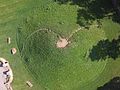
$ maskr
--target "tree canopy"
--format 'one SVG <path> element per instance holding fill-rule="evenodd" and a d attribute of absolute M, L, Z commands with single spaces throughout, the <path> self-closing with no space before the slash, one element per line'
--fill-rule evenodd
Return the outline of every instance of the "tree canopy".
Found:
<path fill-rule="evenodd" d="M 112 79 L 107 83 L 102 86 L 97 88 L 97 90 L 120 90 L 120 77 L 115 77 Z"/>
<path fill-rule="evenodd" d="M 114 6 L 112 0 L 56 0 L 54 0 L 60 4 L 65 4 L 69 2 L 71 5 L 77 5 L 81 8 L 78 9 L 77 21 L 77 25 L 78 24 L 82 26 L 87 26 L 85 25 L 89 26 L 92 22 L 96 20 L 99 21 L 97 20 L 101 21 L 100 20 L 106 17 L 113 20 L 115 22 L 119 23 L 120 21 L 120 19 L 116 12 L 116 9 L 112 6 Z M 116 0 L 113 0 L 114 1 Z"/>

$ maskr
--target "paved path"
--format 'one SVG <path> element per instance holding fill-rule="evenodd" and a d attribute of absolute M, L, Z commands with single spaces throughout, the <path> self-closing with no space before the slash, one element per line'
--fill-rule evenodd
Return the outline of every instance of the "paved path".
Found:
<path fill-rule="evenodd" d="M 3 67 L 0 67 L 0 90 L 7 90 L 7 89 L 4 83 L 5 79 L 3 73 L 4 70 Z"/>

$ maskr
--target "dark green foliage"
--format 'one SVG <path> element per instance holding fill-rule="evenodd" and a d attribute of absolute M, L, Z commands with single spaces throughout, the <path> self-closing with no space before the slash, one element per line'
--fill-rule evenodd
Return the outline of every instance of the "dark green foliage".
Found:
<path fill-rule="evenodd" d="M 118 16 L 115 12 L 113 8 L 112 0 L 70 0 L 72 5 L 77 5 L 81 8 L 78 10 L 77 23 L 81 26 L 87 26 L 85 25 L 89 26 L 93 21 L 102 19 L 106 17 L 111 18 L 112 18 L 112 20 L 119 23 L 118 20 L 119 22 L 120 18 L 115 16 Z M 58 0 L 58 2 L 64 4 L 70 1 L 68 0 Z"/>
<path fill-rule="evenodd" d="M 119 39 L 114 39 L 111 41 L 110 42 L 107 38 L 107 40 L 102 40 L 98 42 L 96 46 L 93 46 L 92 50 L 91 51 L 89 57 L 92 58 L 90 59 L 94 61 L 95 60 L 103 60 L 104 58 L 104 60 L 108 57 L 109 58 L 113 58 L 114 60 L 118 58 L 120 54 L 120 37 L 117 38 Z"/>
<path fill-rule="evenodd" d="M 120 77 L 115 77 L 112 79 L 107 83 L 102 86 L 97 88 L 97 90 L 120 90 Z"/>
<path fill-rule="evenodd" d="M 57 2 L 61 4 L 65 4 L 70 1 L 72 0 L 54 0 Z"/>

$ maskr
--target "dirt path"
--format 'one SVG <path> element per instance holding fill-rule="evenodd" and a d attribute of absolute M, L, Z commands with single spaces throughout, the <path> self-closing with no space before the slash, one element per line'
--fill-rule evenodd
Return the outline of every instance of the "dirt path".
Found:
<path fill-rule="evenodd" d="M 81 27 L 71 33 L 68 38 L 68 40 L 76 33 L 85 28 L 83 27 Z"/>
<path fill-rule="evenodd" d="M 57 43 L 61 44 L 59 45 L 60 46 L 56 45 L 61 48 L 62 46 L 62 48 L 66 47 L 69 43 L 70 41 L 68 40 L 74 36 L 74 34 L 75 34 L 80 31 L 85 29 L 85 27 L 79 27 L 79 28 L 75 30 L 67 37 L 66 36 L 66 41 L 63 37 L 64 41 L 64 42 L 59 42 L 59 39 Z M 51 30 L 52 29 L 42 28 L 44 29 L 39 29 L 35 31 L 28 36 L 26 38 L 25 42 L 23 44 L 21 52 L 24 50 L 25 46 L 24 46 L 26 42 L 31 36 L 40 31 L 44 31 L 51 32 L 56 35 L 60 38 L 62 38 L 62 36 L 56 32 Z M 98 27 L 97 23 L 96 25 L 92 25 L 91 27 Z M 63 43 L 65 42 L 65 44 Z"/>

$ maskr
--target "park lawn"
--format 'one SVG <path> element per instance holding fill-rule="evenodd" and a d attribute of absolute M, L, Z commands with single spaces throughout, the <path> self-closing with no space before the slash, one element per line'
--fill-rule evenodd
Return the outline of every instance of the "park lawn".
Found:
<path fill-rule="evenodd" d="M 30 74 L 29 74 L 21 60 L 20 54 L 19 53 L 19 49 L 17 47 L 16 36 L 16 28 L 18 20 L 16 14 L 17 9 L 18 11 L 22 8 L 25 8 L 22 6 L 25 6 L 27 4 L 25 0 L 19 0 L 17 3 L 16 0 L 13 1 L 14 0 L 1 0 L 0 3 L 0 13 L 1 11 L 0 16 L 0 57 L 2 57 L 8 60 L 9 61 L 11 66 L 13 70 L 14 76 L 14 80 L 12 85 L 14 90 L 38 90 L 42 87 L 40 87 L 35 83 L 34 83 L 32 78 Z M 35 86 L 31 89 L 27 86 L 25 82 L 28 80 L 30 80 L 34 85 Z M 10 51 L 13 47 L 17 48 L 17 54 L 16 55 L 12 55 Z M 7 37 L 11 37 L 11 43 L 9 46 L 6 41 L 7 39 Z"/>
<path fill-rule="evenodd" d="M 120 68 L 120 58 L 117 58 L 116 60 L 109 58 L 107 59 L 108 61 L 104 70 L 96 80 L 95 80 L 91 83 L 81 88 L 82 87 L 77 88 L 76 90 L 82 89 L 83 90 L 89 90 L 87 89 L 92 90 L 97 90 L 97 87 L 103 86 L 104 84 L 108 82 L 113 78 L 119 76 L 120 76 L 120 70 L 119 72 Z M 102 27 L 106 35 L 106 39 L 107 38 L 111 41 L 113 39 L 117 39 L 119 35 L 120 29 L 119 30 L 120 26 L 120 25 L 116 23 L 112 22 L 112 21 L 105 18 L 103 20 L 103 26 Z"/>
<path fill-rule="evenodd" d="M 38 1 L 37 0 L 34 2 L 31 0 L 18 0 L 20 1 L 12 0 L 2 0 L 0 4 L 0 21 L 1 39 L 1 47 L 2 51 L 1 52 L 1 56 L 7 59 L 11 62 L 11 65 L 14 71 L 14 76 L 15 78 L 13 84 L 13 89 L 18 90 L 24 90 L 28 89 L 28 88 L 25 83 L 26 80 L 30 80 L 32 81 L 31 75 L 29 75 L 29 73 L 24 66 L 24 64 L 20 61 L 22 60 L 19 53 L 19 51 L 18 49 L 18 54 L 16 56 L 12 56 L 10 53 L 10 49 L 13 47 L 16 47 L 17 49 L 16 32 L 17 28 L 19 25 L 21 18 L 22 18 L 30 14 L 30 16 L 34 15 L 34 12 L 36 12 L 41 8 L 36 8 L 38 7 L 40 2 L 41 3 L 42 11 L 44 11 L 44 9 L 46 3 L 49 3 L 49 1 L 43 2 L 45 1 L 40 1 L 38 4 Z M 57 30 L 57 27 L 62 27 L 61 22 L 63 20 L 56 20 L 59 18 L 62 19 L 59 17 L 63 17 L 65 20 L 66 27 L 65 27 L 64 32 L 66 28 L 69 27 L 69 23 L 66 21 L 68 20 L 72 19 L 72 16 L 71 14 L 71 18 L 67 18 L 67 20 L 66 19 L 66 17 L 70 14 L 66 11 L 70 8 L 71 8 L 74 10 L 75 7 L 73 7 L 73 9 L 69 4 L 67 9 L 65 6 L 56 12 L 58 15 L 58 17 L 57 19 L 51 18 L 48 17 L 48 13 L 43 13 L 43 16 L 42 14 L 41 19 L 46 20 L 46 21 L 42 23 L 42 27 L 43 26 L 45 25 L 47 21 L 49 21 L 46 27 L 51 27 L 55 25 L 54 23 L 55 23 L 59 24 L 55 27 Z M 12 44 L 11 45 L 7 45 L 6 43 L 6 39 L 9 35 L 10 36 L 12 40 Z M 36 83 L 32 82 L 34 85 L 35 86 L 31 89 L 34 90 L 39 90 L 40 88 Z M 59 15 L 59 11 L 60 13 L 65 7 L 66 9 L 66 10 L 63 14 Z M 73 26 L 74 28 L 78 25 L 75 26 L 75 18 L 77 17 L 73 17 L 74 18 L 73 20 L 74 24 Z M 56 4 L 55 4 L 58 9 L 59 9 L 60 6 Z M 44 15 L 46 15 L 48 18 L 49 19 L 44 18 Z M 49 22 L 50 24 L 52 20 L 53 24 L 49 26 Z M 73 12 L 73 16 L 76 15 L 77 12 L 75 12 L 74 14 Z M 51 3 L 50 7 L 54 8 Z M 44 5 L 44 6 L 42 6 L 43 3 Z M 49 7 L 50 6 L 46 7 L 49 8 Z M 51 15 L 52 17 L 52 12 Z M 29 18 L 28 16 L 27 19 Z M 73 30 L 72 28 L 71 30 Z M 3 42 L 5 43 L 2 43 Z"/>
<path fill-rule="evenodd" d="M 105 18 L 103 21 L 103 25 L 102 23 L 103 27 L 101 28 L 103 28 L 106 34 L 106 37 L 111 40 L 114 38 L 118 38 L 118 37 L 120 34 L 120 25 L 117 23 L 113 23 L 113 21 Z"/>
<path fill-rule="evenodd" d="M 52 63 L 46 61 L 46 62 L 43 64 L 47 66 L 40 68 L 40 71 L 44 71 L 39 73 L 39 67 L 36 68 L 27 66 L 25 62 L 24 63 L 24 58 L 21 58 L 21 52 L 19 54 L 19 50 L 22 51 L 23 42 L 27 42 L 25 40 L 31 33 L 40 28 L 48 28 L 52 30 L 57 33 L 67 37 L 72 32 L 77 29 L 78 29 L 78 25 L 76 23 L 77 13 L 78 7 L 74 5 L 60 5 L 56 3 L 51 0 L 1 0 L 0 3 L 0 15 L 0 35 L 1 33 L 0 40 L 1 44 L 0 45 L 0 53 L 1 57 L 3 57 L 9 60 L 13 69 L 14 75 L 13 89 L 16 90 L 29 90 L 30 88 L 27 87 L 25 83 L 26 80 L 31 80 L 34 85 L 34 87 L 30 90 L 41 90 L 42 87 L 47 89 L 47 88 L 51 90 L 80 90 L 78 89 L 85 90 L 96 90 L 96 88 L 110 80 L 111 78 L 120 74 L 119 70 L 120 68 L 119 63 L 120 65 L 119 58 L 115 60 L 110 59 L 105 61 L 99 62 L 88 62 L 91 66 L 92 64 L 90 74 L 83 72 L 84 75 L 85 73 L 86 81 L 82 78 L 82 82 L 78 83 L 78 80 L 81 79 L 78 75 L 81 75 L 82 72 L 83 71 L 86 70 L 86 63 L 82 60 L 88 60 L 83 57 L 83 56 L 88 50 L 92 48 L 92 45 L 95 45 L 99 40 L 108 38 L 110 39 L 117 38 L 119 34 L 119 31 L 120 25 L 116 23 L 114 23 L 110 20 L 106 19 L 103 19 L 103 27 L 100 29 L 94 28 L 89 29 L 92 31 L 83 31 L 76 34 L 75 35 L 72 40 L 74 41 L 73 46 L 78 45 L 79 47 L 72 51 L 72 49 L 67 51 L 71 51 L 69 52 L 65 51 L 64 53 L 68 54 L 72 55 L 77 58 L 78 58 L 78 54 L 79 52 L 82 59 L 81 59 L 77 61 L 70 58 L 74 58 L 68 55 L 67 58 L 63 58 L 64 68 L 63 66 L 61 72 L 55 72 L 51 74 L 47 65 L 48 65 L 54 66 L 52 64 L 56 65 L 56 67 L 59 60 L 63 55 L 63 54 L 59 55 L 58 57 L 54 57 L 54 59 L 58 58 L 59 57 L 56 61 L 52 61 Z M 73 71 L 73 68 L 70 68 L 71 71 L 69 72 L 69 68 L 67 67 L 72 67 L 70 66 L 75 67 L 79 70 L 80 68 L 82 71 L 77 73 L 76 69 L 74 69 L 75 73 L 71 74 L 67 79 L 63 76 L 70 75 L 68 74 Z M 13 46 L 19 49 L 17 55 L 12 55 L 10 54 L 10 50 Z M 12 43 L 9 45 L 6 44 L 6 39 L 9 35 L 12 39 Z M 37 57 L 33 57 L 34 55 L 36 53 L 32 53 L 34 54 L 29 58 L 36 59 Z M 18 34 L 18 28 L 20 28 L 22 34 Z M 35 45 L 29 47 L 36 47 L 40 44 L 39 43 Z M 33 74 L 31 73 L 29 69 L 30 69 L 36 73 Z M 104 66 L 105 64 L 105 69 L 100 67 L 100 66 Z M 55 50 L 54 54 L 58 53 L 55 48 Z M 79 67 L 78 61 L 80 62 L 81 67 Z M 59 82 L 54 79 L 60 79 L 60 81 Z M 30 53 L 27 48 L 27 54 Z M 39 77 L 38 81 L 36 80 L 37 76 Z M 75 52 L 78 52 L 77 55 L 75 56 Z M 78 51 L 78 48 L 82 49 L 80 50 L 82 51 Z M 41 74 L 44 76 L 39 76 L 37 75 Z M 48 76 L 50 73 L 50 75 L 54 75 L 56 76 Z M 60 78 L 56 77 L 60 75 L 61 76 Z M 91 78 L 87 76 L 88 75 L 92 76 Z M 65 78 L 66 80 L 67 81 L 63 82 Z M 33 60 L 30 64 L 30 66 L 33 62 Z M 97 67 L 98 65 L 98 69 L 94 69 Z M 76 74 L 76 77 L 72 76 Z M 70 81 L 74 81 L 71 84 Z M 30 39 L 27 43 L 29 44 Z M 48 79 L 47 78 L 47 77 L 52 77 Z M 52 40 L 55 42 L 55 39 Z M 39 59 L 41 57 L 39 56 L 38 56 Z M 69 58 L 69 60 L 68 61 L 66 60 Z M 63 85 L 64 86 L 59 86 L 59 85 Z M 37 38 L 35 38 L 36 40 L 37 42 Z M 54 49 L 53 47 L 52 45 L 52 49 Z M 51 60 L 46 59 L 49 61 Z M 33 38 L 34 40 L 34 35 Z M 73 62 L 75 63 L 70 63 Z M 52 83 L 51 81 L 52 78 Z"/>
<path fill-rule="evenodd" d="M 50 32 L 46 33 L 45 31 L 40 31 L 34 34 L 28 39 L 27 39 L 25 44 L 24 42 L 24 48 L 21 53 L 22 53 L 22 57 L 24 58 L 24 62 L 28 67 L 28 68 L 35 78 L 36 82 L 37 82 L 44 87 L 51 90 L 72 90 L 77 87 L 85 85 L 93 80 L 98 77 L 101 72 L 103 71 L 107 61 L 97 62 L 91 62 L 87 57 L 86 53 L 89 53 L 89 49 L 99 40 L 104 39 L 105 35 L 104 32 L 99 31 L 101 30 L 92 30 L 92 29 L 88 31 L 81 31 L 76 34 L 71 41 L 72 42 L 70 46 L 67 48 L 62 50 L 57 48 L 56 48 L 55 44 L 57 39 L 55 34 L 55 36 Z M 94 34 L 99 34 L 98 36 L 96 35 L 93 37 Z"/>

